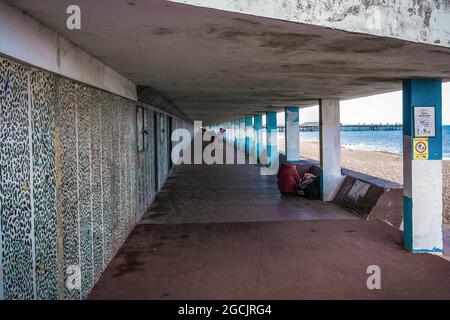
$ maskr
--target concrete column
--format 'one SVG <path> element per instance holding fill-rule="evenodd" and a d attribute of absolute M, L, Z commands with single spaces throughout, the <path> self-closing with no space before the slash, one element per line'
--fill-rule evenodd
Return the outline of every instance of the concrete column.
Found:
<path fill-rule="evenodd" d="M 241 118 L 239 121 L 239 150 L 245 152 L 245 141 L 246 133 L 245 118 Z"/>
<path fill-rule="evenodd" d="M 245 119 L 246 134 L 245 137 L 245 151 L 247 155 L 250 155 L 250 153 L 252 149 L 254 137 L 253 122 L 253 116 L 246 116 Z"/>
<path fill-rule="evenodd" d="M 239 130 L 239 120 L 235 120 L 233 121 L 234 135 L 234 145 L 236 149 L 238 146 Z"/>
<path fill-rule="evenodd" d="M 256 147 L 255 149 L 257 162 L 260 162 L 261 158 L 260 160 L 261 151 L 263 147 L 263 131 L 262 133 L 263 125 L 263 118 L 261 114 L 259 114 L 254 116 L 254 120 L 255 140 Z"/>
<path fill-rule="evenodd" d="M 267 155 L 268 159 L 277 154 L 278 154 L 278 146 L 277 148 L 278 141 L 277 136 L 278 132 L 277 119 L 277 113 L 275 112 L 267 112 L 266 115 L 266 119 L 267 141 Z M 274 134 L 275 136 L 276 137 L 272 138 Z"/>
<path fill-rule="evenodd" d="M 339 99 L 324 99 L 320 101 L 320 144 L 321 166 L 321 183 L 322 201 L 329 202 L 333 201 L 343 182 L 341 163 L 341 145 L 340 122 L 340 103 Z"/>
<path fill-rule="evenodd" d="M 286 107 L 285 110 L 285 149 L 286 153 L 287 161 L 291 161 L 295 162 L 300 160 L 300 146 L 299 111 L 299 107 Z"/>
<path fill-rule="evenodd" d="M 439 254 L 443 253 L 442 198 L 442 80 L 405 80 L 403 84 L 403 112 L 404 134 L 404 244 L 406 249 L 415 253 L 434 253 Z"/>

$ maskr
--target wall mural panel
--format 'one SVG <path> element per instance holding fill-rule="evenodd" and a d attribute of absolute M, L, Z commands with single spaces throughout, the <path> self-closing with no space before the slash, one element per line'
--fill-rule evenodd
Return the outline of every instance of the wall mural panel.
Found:
<path fill-rule="evenodd" d="M 167 116 L 163 114 L 159 114 L 159 147 L 158 151 L 159 155 L 159 184 L 160 188 L 162 188 L 164 184 L 168 174 L 168 169 L 167 140 Z"/>
<path fill-rule="evenodd" d="M 102 184 L 102 150 L 102 109 L 107 100 L 106 93 L 96 90 L 93 93 L 93 99 L 94 103 L 89 110 L 90 131 L 91 139 L 91 196 L 92 214 L 93 236 L 93 263 L 94 283 L 98 280 L 104 268 L 104 254 L 103 245 L 104 241 L 103 234 L 103 214 L 102 201 L 103 197 Z"/>
<path fill-rule="evenodd" d="M 94 89 L 85 86 L 81 86 L 79 92 L 79 100 L 77 113 L 78 115 L 78 147 L 78 172 L 79 194 L 79 201 L 78 205 L 80 226 L 80 253 L 81 279 L 81 297 L 85 298 L 90 291 L 93 285 L 93 240 L 92 207 L 91 196 L 92 192 L 91 187 L 91 155 L 90 112 L 90 108 L 95 108 L 94 93 Z"/>
<path fill-rule="evenodd" d="M 120 212 L 124 212 L 121 206 L 122 202 L 122 195 L 120 189 L 120 180 L 121 176 L 120 167 L 120 152 L 121 148 L 120 129 L 121 123 L 120 118 L 120 107 L 118 102 L 119 98 L 113 97 L 113 115 L 112 138 L 112 168 L 111 166 L 112 174 L 112 222 L 111 230 L 112 232 L 112 253 L 113 257 L 117 253 L 119 240 L 119 230 L 120 226 L 119 219 Z"/>
<path fill-rule="evenodd" d="M 138 153 L 137 158 L 138 164 L 136 174 L 137 183 L 138 187 L 137 197 L 138 201 L 137 210 L 137 216 L 142 217 L 145 209 L 144 205 L 145 193 L 146 186 L 145 188 L 145 168 L 143 164 L 145 163 L 145 155 L 146 145 L 143 132 L 145 129 L 145 110 L 143 107 L 139 106 L 136 110 L 137 117 L 136 122 L 137 126 L 136 130 L 137 136 L 137 151 Z"/>
<path fill-rule="evenodd" d="M 0 129 L 0 149 L 2 153 L 0 160 L 1 189 L 0 198 L 0 222 L 2 241 L 2 262 L 4 299 L 24 299 L 34 297 L 34 286 L 33 245 L 34 241 L 32 219 L 32 206 L 30 158 L 30 119 L 28 82 L 29 78 L 29 69 L 25 67 L 1 58 L 0 63 L 0 112 L 1 116 Z"/>
<path fill-rule="evenodd" d="M 120 188 L 122 199 L 122 210 L 119 215 L 120 221 L 120 230 L 119 243 L 117 244 L 117 248 L 120 248 L 123 243 L 128 235 L 128 229 L 130 210 L 130 190 L 131 188 L 128 173 L 130 166 L 128 153 L 130 152 L 129 144 L 130 140 L 129 137 L 130 133 L 129 127 L 129 123 L 121 120 L 121 152 L 120 156 L 121 166 L 121 183 Z M 121 106 L 128 106 L 126 103 L 123 105 L 124 101 L 120 98 L 119 102 L 122 119 L 130 119 L 130 114 L 128 109 Z M 133 116 L 131 119 L 135 119 Z"/>
<path fill-rule="evenodd" d="M 32 144 L 33 200 L 35 239 L 35 254 L 36 286 L 37 300 L 50 300 L 57 299 L 58 293 L 57 237 L 56 191 L 55 156 L 55 112 L 56 98 L 55 85 L 56 79 L 53 75 L 37 70 L 32 70 L 30 82 L 31 86 Z"/>
<path fill-rule="evenodd" d="M 101 121 L 102 157 L 102 161 L 101 165 L 102 169 L 102 190 L 103 200 L 102 204 L 103 220 L 103 252 L 104 256 L 103 259 L 105 265 L 109 263 L 113 256 L 113 234 L 112 230 L 113 220 L 112 222 L 113 214 L 113 199 L 115 198 L 113 194 L 113 124 L 113 98 L 109 95 L 105 95 L 103 103 L 101 107 L 101 115 L 102 123 Z"/>
<path fill-rule="evenodd" d="M 58 218 L 61 222 L 63 259 L 62 269 L 63 279 L 63 298 L 73 300 L 80 299 L 80 289 L 77 283 L 77 275 L 81 272 L 80 268 L 80 238 L 79 196 L 78 192 L 79 188 L 78 173 L 78 146 L 77 141 L 78 137 L 77 122 L 78 124 L 77 104 L 79 97 L 79 85 L 67 79 L 59 79 L 58 84 L 57 125 L 60 136 L 61 150 L 61 156 L 56 159 L 60 161 L 56 168 L 62 171 L 56 174 L 60 176 L 60 185 L 56 185 L 59 190 L 58 195 Z"/>
<path fill-rule="evenodd" d="M 144 213 L 148 209 L 155 194 L 156 175 L 161 187 L 168 176 L 168 124 L 166 115 L 158 114 L 158 123 L 154 121 L 153 112 L 146 110 L 144 114 L 144 127 L 148 134 L 144 139 L 145 149 L 138 159 L 137 146 L 136 104 L 131 101 L 61 77 L 0 58 L 0 232 L 0 299 L 56 299 L 79 300 L 87 297 L 95 283 L 135 226 L 138 212 Z M 135 176 L 141 172 L 141 181 Z"/>
<path fill-rule="evenodd" d="M 136 211 L 137 209 L 137 200 L 136 196 L 137 192 L 136 177 L 136 172 L 137 168 L 136 163 L 136 151 L 135 147 L 137 142 L 136 139 L 136 121 L 135 104 L 131 102 L 127 101 L 126 109 L 128 114 L 127 118 L 131 120 L 127 122 L 128 126 L 128 133 L 126 143 L 127 149 L 127 163 L 128 167 L 127 174 L 128 188 L 127 186 L 128 194 L 128 202 L 129 210 L 128 208 L 129 221 L 128 219 L 126 234 L 123 240 L 124 242 L 128 236 L 132 231 L 137 221 Z M 147 209 L 148 207 L 144 208 Z"/>
<path fill-rule="evenodd" d="M 138 152 L 136 160 L 137 160 L 136 175 L 138 191 L 137 204 L 137 218 L 140 220 L 150 206 L 154 195 L 154 169 L 153 171 L 154 163 L 154 141 L 153 112 L 144 108 L 143 111 L 142 127 L 144 132 L 143 134 L 144 140 L 143 138 L 144 147 L 142 151 Z M 137 123 L 138 137 L 139 135 L 140 122 L 139 115 L 139 110 L 136 115 L 138 116 Z"/>
<path fill-rule="evenodd" d="M 155 187 L 156 185 L 156 168 L 155 159 L 156 147 L 154 142 L 155 140 L 155 129 L 154 112 L 148 110 L 149 128 L 148 150 L 147 154 L 148 158 L 147 163 L 149 175 L 150 182 L 149 191 L 150 191 L 149 198 L 147 204 L 147 208 L 149 208 L 151 204 L 152 200 L 155 195 L 157 191 Z"/>

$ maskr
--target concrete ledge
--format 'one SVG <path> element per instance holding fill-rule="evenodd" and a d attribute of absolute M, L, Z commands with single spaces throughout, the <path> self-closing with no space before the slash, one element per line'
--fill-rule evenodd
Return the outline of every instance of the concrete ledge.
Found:
<path fill-rule="evenodd" d="M 77 47 L 35 19 L 9 4 L 4 0 L 0 0 L 0 54 L 18 61 L 83 83 L 135 101 L 137 100 L 137 89 L 135 84 L 81 49 Z"/>
<path fill-rule="evenodd" d="M 345 177 L 345 181 L 338 192 L 333 202 L 338 205 L 350 211 L 367 220 L 382 220 L 400 229 L 403 219 L 403 187 L 396 183 L 349 170 L 343 170 L 342 172 Z M 297 163 L 297 169 L 301 177 L 307 172 L 317 175 L 320 175 L 320 164 L 315 161 L 301 161 Z M 357 180 L 369 185 L 367 192 L 356 200 L 352 199 L 349 195 Z"/>
<path fill-rule="evenodd" d="M 378 219 L 386 222 L 400 229 L 403 219 L 403 188 L 387 188 L 368 182 L 363 182 L 368 184 L 370 186 L 366 194 L 354 200 L 350 195 L 352 189 L 357 181 L 363 181 L 351 176 L 347 176 L 334 201 L 337 204 L 355 213 L 368 220 Z"/>

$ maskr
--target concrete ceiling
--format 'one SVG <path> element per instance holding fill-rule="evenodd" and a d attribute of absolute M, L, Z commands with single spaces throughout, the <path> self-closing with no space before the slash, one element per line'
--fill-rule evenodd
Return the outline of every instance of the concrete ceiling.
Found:
<path fill-rule="evenodd" d="M 99 1 L 77 0 L 82 12 L 82 31 L 71 31 L 66 28 L 66 8 L 74 1 L 66 0 L 10 0 L 11 4 L 23 10 L 137 84 L 150 86 L 165 95 L 192 119 L 213 122 L 230 120 L 246 114 L 275 110 L 287 105 L 311 106 L 320 98 L 335 98 L 348 99 L 392 91 L 401 89 L 401 78 L 437 78 L 450 79 L 450 49 L 389 38 L 354 33 L 313 26 L 177 4 L 160 0 L 117 0 Z"/>

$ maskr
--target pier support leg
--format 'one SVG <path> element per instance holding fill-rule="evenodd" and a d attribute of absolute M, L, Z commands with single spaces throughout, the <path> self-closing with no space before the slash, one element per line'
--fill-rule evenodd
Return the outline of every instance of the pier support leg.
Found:
<path fill-rule="evenodd" d="M 404 132 L 404 245 L 407 250 L 416 253 L 434 253 L 439 254 L 443 253 L 442 198 L 442 82 L 438 80 L 405 80 L 403 84 L 403 110 Z"/>
<path fill-rule="evenodd" d="M 300 161 L 300 146 L 299 111 L 299 107 L 286 107 L 285 110 L 285 139 L 286 153 L 287 161 L 291 162 Z"/>
<path fill-rule="evenodd" d="M 261 159 L 260 158 L 262 149 L 263 139 L 263 134 L 262 130 L 263 126 L 263 118 L 261 114 L 259 114 L 254 116 L 254 121 L 255 139 L 255 143 L 256 147 L 255 149 L 257 162 L 259 163 Z"/>
<path fill-rule="evenodd" d="M 329 202 L 333 201 L 344 180 L 342 176 L 341 163 L 341 145 L 340 122 L 340 101 L 337 99 L 324 99 L 320 101 L 320 147 L 321 169 L 321 183 L 322 201 Z"/>
<path fill-rule="evenodd" d="M 267 112 L 266 115 L 266 119 L 267 141 L 267 159 L 270 164 L 272 158 L 278 156 L 278 145 L 277 138 L 278 133 L 277 118 L 277 113 L 275 112 Z"/>

